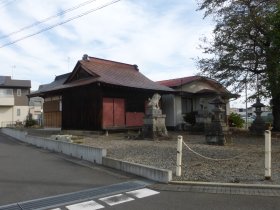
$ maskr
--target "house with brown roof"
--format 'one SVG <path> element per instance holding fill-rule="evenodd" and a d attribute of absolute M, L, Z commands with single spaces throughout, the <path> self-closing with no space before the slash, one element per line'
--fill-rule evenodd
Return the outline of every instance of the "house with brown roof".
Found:
<path fill-rule="evenodd" d="M 198 76 L 189 76 L 191 77 L 186 77 L 162 81 L 158 81 L 159 84 L 169 87 L 175 90 L 175 92 L 171 94 L 167 94 L 162 97 L 162 103 L 163 111 L 166 115 L 166 124 L 168 128 L 180 128 L 186 121 L 190 123 L 196 123 L 196 127 L 192 128 L 196 128 L 201 131 L 205 128 L 206 124 L 211 122 L 212 112 L 214 105 L 209 103 L 219 94 L 225 102 L 224 109 L 225 111 L 224 116 L 224 120 L 227 121 L 227 117 L 230 113 L 229 112 L 229 98 L 236 98 L 239 96 L 229 92 L 226 88 L 216 81 L 212 79 L 206 77 Z"/>
<path fill-rule="evenodd" d="M 173 92 L 171 88 L 162 85 L 152 81 L 140 73 L 137 66 L 88 56 L 84 55 L 82 60 L 79 60 L 71 73 L 57 76 L 52 83 L 40 86 L 38 90 L 29 95 L 30 97 L 39 96 L 44 98 L 43 112 L 44 114 L 44 123 L 45 127 L 61 127 L 62 129 L 77 130 L 108 130 L 113 129 L 136 128 L 142 126 L 146 103 L 152 97 L 154 93 L 165 94 Z"/>
<path fill-rule="evenodd" d="M 28 98 L 27 96 L 30 92 L 31 85 L 31 81 L 29 80 L 16 80 L 11 78 L 11 76 L 0 76 L 0 127 L 4 127 L 16 124 L 16 123 L 21 124 L 25 121 L 27 116 L 29 112 Z"/>

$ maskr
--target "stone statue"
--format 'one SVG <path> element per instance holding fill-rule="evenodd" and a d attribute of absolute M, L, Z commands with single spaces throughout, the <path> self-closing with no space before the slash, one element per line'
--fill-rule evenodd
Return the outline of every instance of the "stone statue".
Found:
<path fill-rule="evenodd" d="M 166 115 L 161 113 L 163 112 L 162 111 L 159 106 L 159 101 L 161 97 L 158 93 L 155 93 L 151 99 L 149 98 L 148 106 L 145 113 L 144 122 L 142 130 L 142 137 L 146 138 L 157 139 L 160 137 L 168 137 L 168 133 L 165 125 L 165 121 Z"/>
<path fill-rule="evenodd" d="M 159 109 L 159 101 L 161 97 L 158 93 L 155 93 L 151 99 L 149 98 L 148 106 L 153 108 L 154 109 Z"/>

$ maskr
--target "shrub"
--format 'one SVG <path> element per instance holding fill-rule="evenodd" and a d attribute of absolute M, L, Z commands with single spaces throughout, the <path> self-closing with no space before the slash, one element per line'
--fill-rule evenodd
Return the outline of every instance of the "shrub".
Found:
<path fill-rule="evenodd" d="M 239 114 L 235 113 L 231 113 L 229 117 L 229 126 L 232 127 L 242 128 L 243 127 L 245 122 L 241 117 Z"/>
<path fill-rule="evenodd" d="M 196 116 L 195 118 L 196 114 L 195 112 L 193 112 L 185 114 L 184 118 L 185 122 L 190 123 L 188 124 L 194 125 L 196 122 Z"/>
<path fill-rule="evenodd" d="M 36 120 L 33 119 L 32 114 L 29 113 L 26 119 L 25 126 L 26 127 L 31 127 L 37 124 Z"/>

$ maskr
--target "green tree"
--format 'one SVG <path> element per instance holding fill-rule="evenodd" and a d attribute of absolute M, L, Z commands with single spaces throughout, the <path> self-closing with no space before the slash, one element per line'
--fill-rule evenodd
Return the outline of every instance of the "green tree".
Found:
<path fill-rule="evenodd" d="M 273 126 L 275 130 L 280 130 L 280 64 L 280 3 L 276 0 L 202 0 L 199 4 L 199 10 L 205 11 L 205 17 L 212 16 L 216 24 L 213 32 L 214 35 L 211 41 L 205 39 L 202 48 L 205 54 L 213 55 L 210 57 L 198 59 L 198 66 L 203 74 L 220 81 L 225 86 L 230 87 L 236 92 L 240 92 L 244 90 L 246 83 L 256 92 L 250 97 L 254 98 L 258 94 L 262 97 L 270 98 L 273 106 L 272 110 L 274 119 Z"/>
<path fill-rule="evenodd" d="M 229 123 L 230 127 L 244 128 L 243 127 L 245 122 L 241 117 L 239 114 L 235 113 L 231 113 L 229 116 Z"/>

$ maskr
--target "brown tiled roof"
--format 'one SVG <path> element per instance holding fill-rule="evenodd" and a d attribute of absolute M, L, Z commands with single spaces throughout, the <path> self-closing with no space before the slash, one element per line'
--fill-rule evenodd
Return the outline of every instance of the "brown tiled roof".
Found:
<path fill-rule="evenodd" d="M 203 81 L 207 82 L 212 85 L 216 87 L 218 91 L 217 93 L 224 95 L 227 95 L 227 97 L 232 98 L 238 98 L 239 96 L 240 95 L 230 93 L 226 88 L 216 81 L 210 78 L 205 77 L 201 76 L 191 76 L 187 77 L 173 79 L 160 81 L 158 81 L 159 84 L 167 86 L 171 88 L 176 88 L 181 86 L 187 84 L 191 83 L 195 81 Z M 208 89 L 204 89 L 197 92 L 195 92 L 195 94 L 199 94 L 212 93 L 216 92 L 216 91 Z"/>
<path fill-rule="evenodd" d="M 173 89 L 159 84 L 149 79 L 140 73 L 137 66 L 108 60 L 92 57 L 87 57 L 88 59 L 79 60 L 76 65 L 73 71 L 69 74 L 61 75 L 54 81 L 52 83 L 40 86 L 38 91 L 33 92 L 30 96 L 34 96 L 39 95 L 42 93 L 79 86 L 100 82 L 101 83 L 114 85 L 119 86 L 135 88 L 169 92 L 173 92 Z M 92 77 L 87 78 L 78 80 L 72 80 L 76 73 L 80 69 L 82 69 L 89 73 Z"/>
<path fill-rule="evenodd" d="M 159 81 L 158 82 L 159 84 L 164 85 L 168 87 L 176 87 L 187 84 L 194 81 L 203 78 L 199 76 L 190 76 L 188 77 L 178 78 L 174 79 Z"/>
<path fill-rule="evenodd" d="M 15 80 L 10 77 L 12 76 L 0 76 L 0 87 L 13 88 L 31 88 L 31 81 L 29 80 Z"/>
<path fill-rule="evenodd" d="M 91 73 L 98 76 L 95 80 L 103 83 L 116 85 L 121 86 L 137 88 L 143 89 L 147 89 L 163 91 L 174 91 L 166 86 L 163 86 L 157 83 L 152 81 L 139 72 L 137 65 L 133 65 L 112 61 L 91 57 L 89 57 L 89 60 L 80 60 L 81 67 Z"/>

